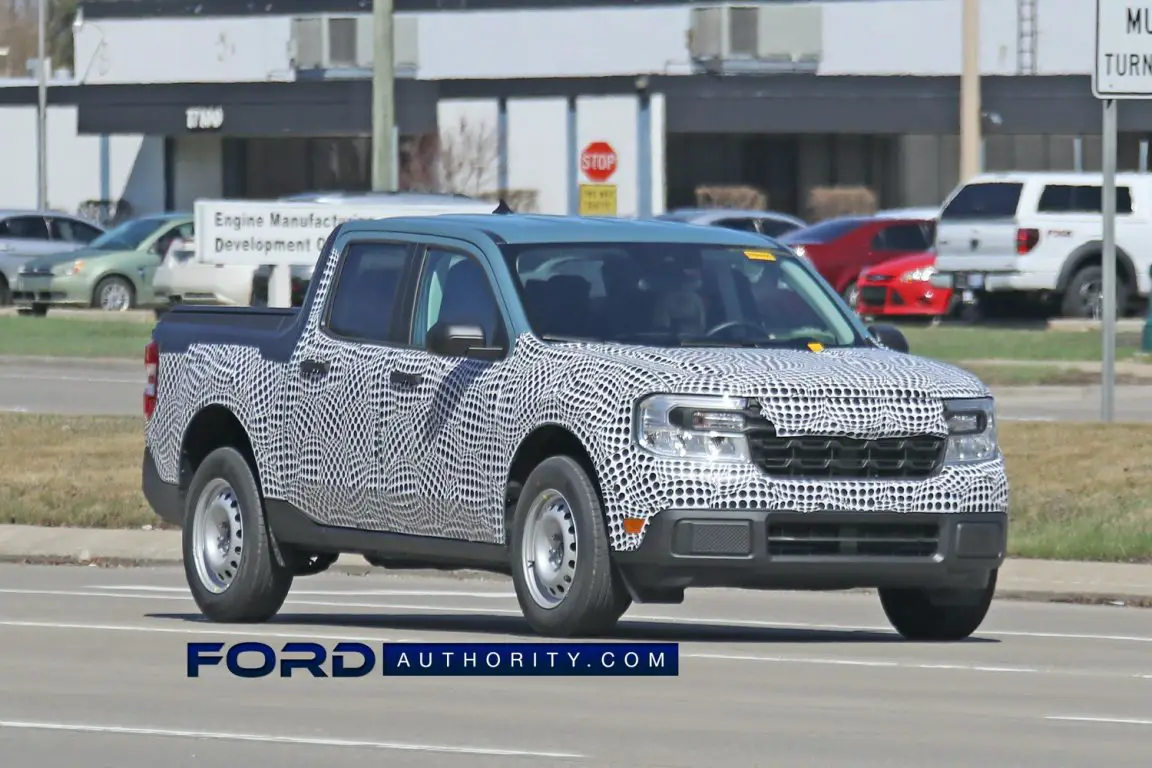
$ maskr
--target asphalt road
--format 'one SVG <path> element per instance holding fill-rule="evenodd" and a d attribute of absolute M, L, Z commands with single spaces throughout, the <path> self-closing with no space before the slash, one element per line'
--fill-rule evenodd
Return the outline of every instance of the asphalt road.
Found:
<path fill-rule="evenodd" d="M 38 413 L 136 415 L 141 414 L 144 379 L 143 364 L 115 362 L 100 365 L 60 362 L 18 363 L 0 361 L 0 412 L 7 411 Z M 1100 387 L 1009 387 L 995 389 L 1002 418 L 1016 420 L 1075 421 L 1094 421 L 1100 417 Z M 1123 386 L 1116 389 L 1116 416 L 1119 421 L 1152 421 L 1152 387 Z"/>
<path fill-rule="evenodd" d="M 277 620 L 264 626 L 210 625 L 200 619 L 178 568 L 109 570 L 93 567 L 0 565 L 0 756 L 11 766 L 72 764 L 141 768 L 226 764 L 262 768 L 329 766 L 589 766 L 816 765 L 939 765 L 1147 766 L 1152 727 L 1152 614 L 1140 609 L 997 602 L 981 633 L 963 644 L 905 643 L 889 630 L 874 595 L 696 592 L 681 606 L 633 607 L 620 627 L 619 639 L 680 642 L 680 675 L 675 678 L 478 678 L 240 679 L 217 667 L 192 681 L 185 674 L 185 644 L 192 640 L 284 642 L 311 639 L 331 648 L 338 640 L 520 641 L 525 628 L 506 580 L 324 575 L 300 580 Z"/>

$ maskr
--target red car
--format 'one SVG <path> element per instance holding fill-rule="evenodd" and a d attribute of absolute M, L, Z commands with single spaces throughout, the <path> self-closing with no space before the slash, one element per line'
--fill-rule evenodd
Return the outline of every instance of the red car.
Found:
<path fill-rule="evenodd" d="M 869 267 L 898 257 L 924 253 L 932 248 L 935 235 L 935 221 L 930 219 L 874 217 L 859 216 L 828 219 L 817 224 L 784 234 L 777 239 L 809 260 L 820 274 L 844 297 L 849 306 L 856 306 L 857 283 L 861 271 Z"/>
<path fill-rule="evenodd" d="M 859 275 L 858 283 L 859 291 L 855 309 L 861 316 L 874 317 L 888 316 L 925 317 L 943 316 L 948 313 L 952 300 L 952 289 L 932 286 L 930 280 L 935 271 L 935 255 L 931 251 L 893 259 L 863 270 Z"/>

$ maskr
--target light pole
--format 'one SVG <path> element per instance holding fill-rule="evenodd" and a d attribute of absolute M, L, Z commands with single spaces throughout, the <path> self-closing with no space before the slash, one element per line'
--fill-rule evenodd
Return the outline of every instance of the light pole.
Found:
<path fill-rule="evenodd" d="M 962 21 L 962 54 L 960 108 L 960 183 L 966 182 L 981 171 L 981 124 L 980 63 L 979 59 L 980 43 L 979 0 L 963 0 Z"/>
<path fill-rule="evenodd" d="M 38 58 L 37 73 L 38 79 L 37 150 L 38 170 L 37 174 L 38 180 L 37 206 L 39 210 L 47 210 L 47 198 L 47 84 L 46 61 L 46 21 L 48 0 L 38 0 Z"/>

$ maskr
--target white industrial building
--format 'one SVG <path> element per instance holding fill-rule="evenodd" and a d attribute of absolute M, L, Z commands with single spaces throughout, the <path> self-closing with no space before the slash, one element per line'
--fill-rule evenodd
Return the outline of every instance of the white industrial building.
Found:
<path fill-rule="evenodd" d="M 859 184 L 871 187 L 886 207 L 936 204 L 957 182 L 962 0 L 828 0 L 824 2 L 692 3 L 679 0 L 554 0 L 546 4 L 508 0 L 396 0 L 397 128 L 411 148 L 423 137 L 454 133 L 462 119 L 497 145 L 466 191 L 531 190 L 542 212 L 574 211 L 581 177 L 577 152 L 593 141 L 606 141 L 617 153 L 617 213 L 644 214 L 691 203 L 697 185 L 745 183 L 767 189 L 773 208 L 803 214 L 807 190 L 820 185 Z M 136 213 L 189 208 L 201 197 L 268 197 L 321 188 L 367 189 L 369 182 L 371 0 L 268 0 L 257 5 L 229 0 L 83 0 L 75 26 L 75 70 L 49 87 L 48 200 L 51 207 L 75 211 L 86 200 L 126 200 Z M 1095 7 L 1091 0 L 982 0 L 980 52 L 986 169 L 1098 169 L 1100 112 L 1090 90 Z M 0 135 L 5 171 L 0 177 L 0 207 L 34 207 L 36 200 L 36 87 L 30 79 L 0 89 Z M 1128 101 L 1121 108 L 1120 168 L 1145 167 L 1152 106 Z M 403 182 L 420 175 L 408 158 Z"/>

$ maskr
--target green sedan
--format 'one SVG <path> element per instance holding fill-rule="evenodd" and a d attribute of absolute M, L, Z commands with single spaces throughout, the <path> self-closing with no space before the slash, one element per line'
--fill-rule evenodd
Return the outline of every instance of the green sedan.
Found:
<path fill-rule="evenodd" d="M 35 315 L 45 315 L 50 307 L 89 307 L 111 311 L 122 311 L 156 304 L 152 288 L 153 277 L 173 241 L 178 238 L 191 240 L 193 236 L 193 219 L 190 214 L 170 213 L 133 219 L 101 235 L 82 249 L 34 258 L 26 262 L 19 271 L 12 293 L 12 304 Z"/>

